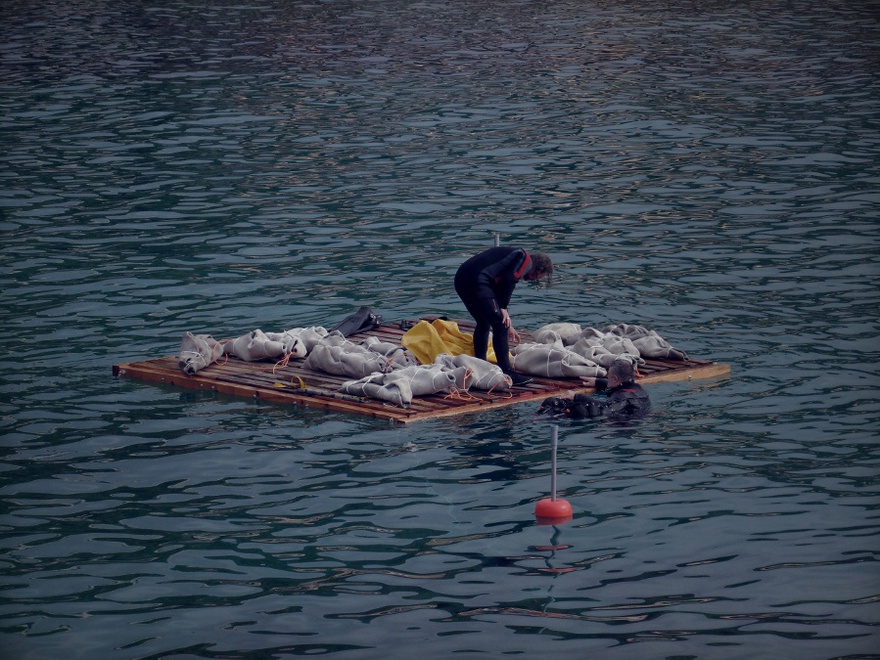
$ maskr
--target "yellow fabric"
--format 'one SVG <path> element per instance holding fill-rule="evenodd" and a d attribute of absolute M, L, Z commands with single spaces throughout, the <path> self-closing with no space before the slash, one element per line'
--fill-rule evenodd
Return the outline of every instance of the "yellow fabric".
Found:
<path fill-rule="evenodd" d="M 461 332 L 456 322 L 436 318 L 432 323 L 422 320 L 404 334 L 402 338 L 402 345 L 413 353 L 422 364 L 432 364 L 439 353 L 444 353 L 454 356 L 462 354 L 474 355 L 472 334 Z M 494 351 L 490 345 L 486 358 L 491 362 L 496 362 Z"/>

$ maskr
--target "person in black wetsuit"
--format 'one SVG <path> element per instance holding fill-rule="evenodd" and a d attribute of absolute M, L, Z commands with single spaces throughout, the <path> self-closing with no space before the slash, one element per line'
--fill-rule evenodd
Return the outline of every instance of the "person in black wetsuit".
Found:
<path fill-rule="evenodd" d="M 455 290 L 476 322 L 474 334 L 474 352 L 476 357 L 485 360 L 488 349 L 489 334 L 492 333 L 494 351 L 498 365 L 511 379 L 514 385 L 524 385 L 531 381 L 529 377 L 513 371 L 509 358 L 509 340 L 519 341 L 519 336 L 513 326 L 507 309 L 514 289 L 519 280 L 535 281 L 552 276 L 553 267 L 549 256 L 539 253 L 529 254 L 525 249 L 509 247 L 493 247 L 472 257 L 459 267 L 454 280 Z"/>
<path fill-rule="evenodd" d="M 635 383 L 635 368 L 628 359 L 616 359 L 609 368 L 607 378 L 599 378 L 585 377 L 581 379 L 585 385 L 594 387 L 604 396 L 591 396 L 584 394 L 575 394 L 572 399 L 550 397 L 543 402 L 538 411 L 539 415 L 546 413 L 556 416 L 565 416 L 576 419 L 604 417 L 612 421 L 620 421 L 641 418 L 649 412 L 651 405 L 647 392 L 639 385 Z"/>
<path fill-rule="evenodd" d="M 604 416 L 613 421 L 618 421 L 642 417 L 649 412 L 651 405 L 648 394 L 641 385 L 635 383 L 636 370 L 631 360 L 618 358 L 612 363 L 608 370 L 607 378 L 582 378 L 583 383 L 596 387 L 597 391 L 605 393 L 603 398 L 576 395 L 571 406 L 566 412 L 569 416 L 577 418 Z"/>

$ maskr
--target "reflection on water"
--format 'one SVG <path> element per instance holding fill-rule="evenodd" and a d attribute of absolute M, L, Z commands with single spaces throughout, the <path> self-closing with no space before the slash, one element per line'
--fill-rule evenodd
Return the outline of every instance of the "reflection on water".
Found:
<path fill-rule="evenodd" d="M 873 653 L 878 639 L 876 544 L 878 329 L 876 12 L 844 3 L 681 6 L 647 3 L 276 3 L 249 8 L 193 3 L 160 7 L 12 1 L 0 8 L 0 209 L 0 312 L 7 332 L 2 367 L 3 648 L 22 658 L 274 657 L 335 651 L 368 659 L 413 643 L 430 655 L 554 654 L 561 657 L 688 656 L 839 657 Z M 518 324 L 635 322 L 654 328 L 693 355 L 733 364 L 730 378 L 651 386 L 654 413 L 632 429 L 597 423 L 561 423 L 559 489 L 576 510 L 573 522 L 555 528 L 535 525 L 532 507 L 548 491 L 549 426 L 528 405 L 409 427 L 111 379 L 111 364 L 173 353 L 186 330 L 233 336 L 248 330 L 332 323 L 366 303 L 391 320 L 427 313 L 464 314 L 450 281 L 460 260 L 492 242 L 493 234 L 552 254 L 559 272 L 551 289 L 520 287 L 511 310 Z"/>

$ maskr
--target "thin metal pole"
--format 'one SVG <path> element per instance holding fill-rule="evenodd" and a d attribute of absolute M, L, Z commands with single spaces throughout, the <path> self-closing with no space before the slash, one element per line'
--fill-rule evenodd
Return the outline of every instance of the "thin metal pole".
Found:
<path fill-rule="evenodd" d="M 556 493 L 556 478 L 557 456 L 558 432 L 558 425 L 553 425 L 551 439 L 551 501 L 556 501 L 557 498 Z"/>
<path fill-rule="evenodd" d="M 494 238 L 494 243 L 495 247 L 499 247 L 500 245 L 500 233 L 495 233 Z"/>

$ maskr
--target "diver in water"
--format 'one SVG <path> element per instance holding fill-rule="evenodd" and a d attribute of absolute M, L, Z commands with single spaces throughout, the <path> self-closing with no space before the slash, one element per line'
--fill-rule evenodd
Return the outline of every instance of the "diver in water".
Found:
<path fill-rule="evenodd" d="M 635 383 L 636 370 L 632 361 L 625 358 L 617 358 L 608 369 L 607 378 L 581 378 L 584 383 L 596 387 L 597 391 L 605 394 L 602 398 L 582 395 L 580 401 L 576 396 L 571 408 L 568 412 L 569 416 L 577 418 L 604 416 L 611 420 L 623 420 L 643 417 L 649 412 L 651 405 L 648 394 L 641 385 Z"/>
<path fill-rule="evenodd" d="M 618 358 L 609 366 L 607 378 L 599 378 L 585 377 L 580 380 L 586 385 L 595 387 L 603 396 L 592 396 L 576 393 L 572 399 L 563 399 L 556 397 L 550 397 L 541 404 L 538 413 L 580 419 L 604 417 L 612 421 L 620 421 L 644 417 L 649 412 L 651 405 L 647 392 L 639 385 L 635 383 L 635 369 L 630 359 Z"/>
<path fill-rule="evenodd" d="M 476 322 L 474 334 L 474 353 L 477 358 L 486 359 L 490 332 L 498 366 L 510 377 L 514 386 L 520 386 L 531 382 L 531 378 L 512 369 L 509 357 L 509 341 L 519 342 L 519 336 L 512 323 L 507 309 L 514 289 L 520 279 L 536 282 L 543 278 L 551 278 L 553 270 L 552 262 L 548 256 L 540 253 L 528 253 L 525 249 L 509 247 L 493 247 L 472 257 L 459 267 L 454 280 L 455 290 Z"/>

